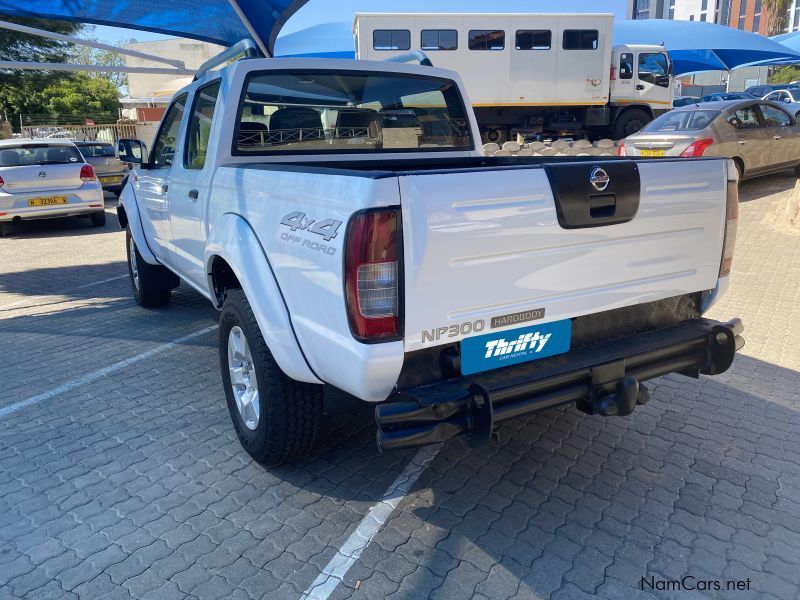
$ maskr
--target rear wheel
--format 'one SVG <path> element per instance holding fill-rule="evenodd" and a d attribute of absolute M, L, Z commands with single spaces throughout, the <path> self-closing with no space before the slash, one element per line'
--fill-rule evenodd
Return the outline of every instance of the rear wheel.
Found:
<path fill-rule="evenodd" d="M 794 167 L 794 173 L 796 177 L 800 177 L 800 165 Z M 0 235 L 2 235 L 1 232 Z"/>
<path fill-rule="evenodd" d="M 165 305 L 170 300 L 171 290 L 179 284 L 178 278 L 164 267 L 159 265 L 152 265 L 144 261 L 128 228 L 126 232 L 126 242 L 129 274 L 134 298 L 138 304 L 144 307 L 156 307 Z"/>
<path fill-rule="evenodd" d="M 651 121 L 650 115 L 643 110 L 637 109 L 631 109 L 624 112 L 618 119 L 614 127 L 613 136 L 615 140 L 623 139 L 636 133 Z"/>
<path fill-rule="evenodd" d="M 93 213 L 90 215 L 92 227 L 98 227 L 105 226 L 106 222 L 106 215 L 105 210 L 101 212 Z"/>
<path fill-rule="evenodd" d="M 320 425 L 323 403 L 322 386 L 295 381 L 283 373 L 273 357 L 264 339 L 248 301 L 241 289 L 228 291 L 221 311 L 219 346 L 221 371 L 229 412 L 241 445 L 256 461 L 268 465 L 276 465 L 310 451 L 316 440 Z"/>

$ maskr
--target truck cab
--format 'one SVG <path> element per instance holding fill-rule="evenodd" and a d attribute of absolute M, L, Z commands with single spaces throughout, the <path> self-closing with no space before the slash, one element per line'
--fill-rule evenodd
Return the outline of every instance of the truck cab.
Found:
<path fill-rule="evenodd" d="M 664 48 L 656 45 L 618 45 L 613 47 L 612 53 L 610 91 L 609 101 L 613 120 L 619 124 L 621 119 L 625 120 L 619 128 L 620 137 L 626 137 L 636 132 L 652 119 L 671 108 L 673 91 L 672 86 L 672 65 Z"/>

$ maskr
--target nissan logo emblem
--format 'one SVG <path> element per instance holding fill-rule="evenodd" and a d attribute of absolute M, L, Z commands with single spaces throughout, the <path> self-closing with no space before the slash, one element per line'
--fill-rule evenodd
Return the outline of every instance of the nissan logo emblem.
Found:
<path fill-rule="evenodd" d="M 589 181 L 595 189 L 602 192 L 607 188 L 610 182 L 610 177 L 604 169 L 600 167 L 594 167 L 590 174 Z"/>
<path fill-rule="evenodd" d="M 45 171 L 39 171 L 38 173 L 38 177 L 42 178 L 46 178 L 47 176 L 47 172 Z"/>

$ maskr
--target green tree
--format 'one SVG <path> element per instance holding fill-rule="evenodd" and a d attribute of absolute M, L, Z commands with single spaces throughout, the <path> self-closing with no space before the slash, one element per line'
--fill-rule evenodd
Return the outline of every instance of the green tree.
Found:
<path fill-rule="evenodd" d="M 769 83 L 774 84 L 778 84 L 787 83 L 795 81 L 800 81 L 800 68 L 793 66 L 784 66 L 775 69 L 769 78 Z"/>
<path fill-rule="evenodd" d="M 45 112 L 51 114 L 92 116 L 104 113 L 116 114 L 118 105 L 119 91 L 113 83 L 104 77 L 92 76 L 86 73 L 77 73 L 69 78 L 57 81 L 48 86 L 41 92 L 40 101 L 45 108 Z"/>
<path fill-rule="evenodd" d="M 59 80 L 69 79 L 69 75 L 63 72 L 38 70 L 0 70 L 0 117 L 6 114 L 14 129 L 19 130 L 19 113 L 39 113 L 46 112 L 40 102 L 40 91 Z M 0 55 L 4 60 L 32 62 L 64 62 L 70 57 L 72 50 L 70 44 L 0 28 Z M 4 17 L 7 21 L 66 35 L 74 35 L 82 29 L 82 24 L 44 19 Z"/>
<path fill-rule="evenodd" d="M 125 65 L 125 60 L 123 56 L 116 52 L 94 48 L 86 46 L 76 45 L 72 51 L 72 61 L 77 64 L 87 64 L 105 66 L 112 66 L 116 67 Z M 118 88 L 127 87 L 128 79 L 127 73 L 117 72 L 105 73 L 97 72 L 90 75 L 106 79 Z M 94 36 L 81 36 L 85 39 L 94 41 L 98 41 Z M 121 45 L 125 43 L 123 40 L 116 45 Z"/>

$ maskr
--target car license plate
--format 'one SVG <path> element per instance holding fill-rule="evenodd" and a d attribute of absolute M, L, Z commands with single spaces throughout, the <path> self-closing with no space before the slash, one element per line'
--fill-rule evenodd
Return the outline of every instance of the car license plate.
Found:
<path fill-rule="evenodd" d="M 571 319 L 508 330 L 464 339 L 461 342 L 461 374 L 468 375 L 561 354 L 569 351 L 571 340 Z"/>
<path fill-rule="evenodd" d="M 113 176 L 111 177 L 99 177 L 101 184 L 117 184 L 121 182 L 122 178 L 121 176 Z"/>
<path fill-rule="evenodd" d="M 665 156 L 665 149 L 640 149 L 641 156 L 646 157 L 661 157 Z"/>
<path fill-rule="evenodd" d="M 66 204 L 68 203 L 68 198 L 59 196 L 57 197 L 51 197 L 33 198 L 28 200 L 28 205 L 31 207 L 35 207 Z"/>

